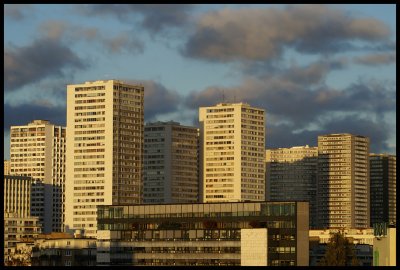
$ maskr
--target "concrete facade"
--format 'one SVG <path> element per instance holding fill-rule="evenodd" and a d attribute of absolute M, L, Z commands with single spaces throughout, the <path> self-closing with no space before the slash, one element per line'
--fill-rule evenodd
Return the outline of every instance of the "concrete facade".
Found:
<path fill-rule="evenodd" d="M 64 207 L 65 199 L 64 195 L 65 183 L 65 127 L 53 125 L 48 120 L 35 120 L 23 126 L 11 126 L 10 131 L 10 175 L 18 175 L 31 176 L 37 184 L 34 188 L 33 192 L 36 199 L 32 203 L 32 215 L 39 216 L 45 232 L 58 231 L 63 231 L 64 215 Z"/>
<path fill-rule="evenodd" d="M 199 141 L 199 133 L 197 127 L 183 126 L 176 122 L 158 122 L 146 124 L 144 134 L 144 158 L 143 203 L 193 203 L 198 202 L 199 190 L 199 155 L 198 151 Z"/>
<path fill-rule="evenodd" d="M 370 178 L 371 192 L 370 196 L 371 198 L 370 203 L 371 215 L 370 226 L 376 223 L 386 222 L 387 224 L 396 225 L 396 155 L 380 154 L 370 154 Z"/>
<path fill-rule="evenodd" d="M 67 86 L 67 135 L 69 139 L 67 143 L 66 178 L 66 203 L 65 218 L 68 231 L 76 229 L 84 230 L 87 237 L 96 237 L 97 217 L 96 206 L 100 205 L 141 203 L 142 191 L 144 112 L 144 87 L 140 85 L 134 85 L 115 80 L 89 82 Z"/>
<path fill-rule="evenodd" d="M 215 106 L 199 108 L 200 133 L 200 180 L 201 186 L 200 190 L 202 193 L 200 197 L 202 202 L 244 201 L 246 200 L 257 201 L 261 201 L 265 200 L 265 110 L 253 107 L 245 103 L 220 103 Z"/>
<path fill-rule="evenodd" d="M 288 148 L 266 149 L 266 200 L 277 201 L 310 201 L 310 227 L 314 228 L 316 225 L 317 216 L 316 211 L 316 192 L 317 186 L 316 179 L 317 175 L 318 153 L 318 147 L 312 147 L 306 146 L 299 146 Z"/>
<path fill-rule="evenodd" d="M 373 266 L 396 266 L 396 228 L 387 228 L 387 235 L 378 236 L 374 238 L 373 246 Z"/>
<path fill-rule="evenodd" d="M 14 213 L 5 213 L 4 216 L 4 263 L 7 264 L 9 260 L 13 258 L 20 257 L 17 246 L 20 243 L 28 243 L 33 241 L 41 232 L 41 225 L 38 217 L 28 216 L 20 216 Z"/>
<path fill-rule="evenodd" d="M 71 235 L 63 234 L 65 235 L 57 234 L 52 235 L 39 235 L 35 242 L 35 246 L 32 250 L 32 266 L 96 266 L 96 240 L 93 239 L 77 238 Z"/>
<path fill-rule="evenodd" d="M 11 170 L 10 164 L 10 160 L 4 160 L 4 175 L 10 175 L 10 170 L 11 172 L 10 168 Z"/>
<path fill-rule="evenodd" d="M 241 266 L 268 266 L 268 232 L 266 228 L 259 228 L 257 229 L 241 229 Z"/>
<path fill-rule="evenodd" d="M 4 198 L 3 213 L 7 213 L 14 214 L 20 217 L 26 217 L 31 216 L 31 201 L 32 187 L 33 181 L 31 177 L 25 176 L 16 176 L 4 175 Z"/>
<path fill-rule="evenodd" d="M 331 134 L 318 136 L 318 165 L 317 194 L 318 228 L 355 228 L 360 229 L 369 228 L 370 212 L 369 206 L 370 196 L 369 173 L 369 138 L 367 137 L 345 133 L 341 134 Z"/>

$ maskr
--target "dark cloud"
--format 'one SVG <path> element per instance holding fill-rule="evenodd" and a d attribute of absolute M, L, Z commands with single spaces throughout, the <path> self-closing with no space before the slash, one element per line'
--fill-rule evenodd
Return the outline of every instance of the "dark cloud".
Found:
<path fill-rule="evenodd" d="M 211 106 L 222 101 L 222 97 L 225 96 L 227 102 L 240 101 L 246 102 L 254 106 L 265 108 L 268 114 L 272 114 L 290 122 L 294 123 L 295 127 L 301 127 L 316 120 L 320 115 L 327 115 L 337 112 L 359 112 L 370 113 L 376 115 L 381 115 L 387 112 L 395 111 L 396 107 L 395 90 L 390 84 L 386 84 L 382 82 L 366 81 L 357 82 L 342 90 L 331 89 L 323 84 L 327 71 L 323 68 L 328 66 L 318 63 L 303 68 L 297 67 L 293 67 L 286 72 L 279 75 L 275 75 L 261 79 L 255 79 L 251 78 L 246 80 L 239 86 L 230 88 L 210 87 L 202 91 L 190 93 L 186 98 L 185 105 L 189 108 L 196 108 L 202 106 Z"/>
<path fill-rule="evenodd" d="M 158 33 L 170 27 L 183 27 L 189 19 L 189 14 L 192 8 L 192 5 L 182 4 L 107 4 L 105 5 L 99 4 L 97 5 L 85 5 L 81 10 L 84 14 L 97 15 L 110 15 L 118 17 L 121 20 L 131 22 L 137 20 L 137 14 L 141 14 L 141 25 L 146 29 L 152 33 Z"/>
<path fill-rule="evenodd" d="M 365 55 L 357 57 L 354 58 L 354 62 L 358 64 L 371 66 L 384 65 L 391 64 L 396 62 L 396 53 L 391 52 L 393 53 L 377 53 Z"/>
<path fill-rule="evenodd" d="M 20 20 L 24 19 L 27 15 L 32 15 L 33 7 L 31 4 L 8 4 L 4 5 L 4 16 L 15 20 Z"/>
<path fill-rule="evenodd" d="M 322 123 L 322 129 L 320 135 L 332 133 L 350 133 L 352 134 L 366 136 L 370 138 L 370 152 L 380 153 L 385 152 L 391 151 L 391 150 L 387 142 L 389 138 L 390 131 L 389 124 L 385 122 L 380 119 L 377 121 L 370 119 L 363 118 L 356 115 L 350 116 L 338 117 Z"/>
<path fill-rule="evenodd" d="M 176 112 L 181 103 L 182 97 L 176 92 L 167 88 L 161 84 L 154 81 L 148 80 L 133 81 L 128 79 L 121 79 L 127 83 L 138 84 L 142 84 L 144 87 L 144 113 L 145 121 L 152 121 L 156 120 L 157 116 L 168 113 Z"/>
<path fill-rule="evenodd" d="M 214 61 L 255 60 L 268 60 L 280 58 L 285 48 L 292 48 L 302 53 L 309 53 L 314 54 L 318 53 L 325 54 L 340 52 L 355 48 L 354 41 L 360 41 L 372 43 L 378 43 L 387 42 L 390 35 L 389 27 L 382 22 L 372 18 L 356 18 L 342 11 L 328 6 L 318 5 L 295 5 L 280 9 L 271 8 L 257 9 L 226 9 L 207 13 L 198 20 L 195 31 L 189 38 L 182 52 L 184 56 Z"/>
<path fill-rule="evenodd" d="M 76 42 L 81 40 L 94 43 L 100 44 L 104 46 L 109 53 L 119 53 L 123 51 L 133 54 L 138 53 L 143 53 L 144 49 L 144 45 L 142 41 L 137 38 L 132 32 L 121 32 L 114 36 L 108 34 L 104 35 L 98 28 L 90 27 L 86 27 L 82 25 L 76 25 L 62 21 L 52 20 L 51 21 L 47 21 L 40 26 L 40 30 L 43 35 L 49 39 L 58 41 L 62 39 L 66 43 Z"/>
<path fill-rule="evenodd" d="M 49 120 L 52 124 L 64 126 L 66 125 L 66 108 L 61 106 L 57 107 L 52 106 L 48 103 L 26 104 L 22 104 L 18 106 L 12 106 L 6 103 L 4 105 L 4 132 L 9 132 L 10 126 L 25 125 L 32 121 L 38 119 Z"/>
<path fill-rule="evenodd" d="M 350 133 L 356 135 L 366 136 L 370 138 L 370 152 L 380 153 L 393 151 L 387 142 L 389 138 L 390 130 L 388 124 L 382 121 L 377 122 L 373 120 L 362 118 L 356 115 L 349 116 L 335 117 L 327 121 L 322 122 L 320 128 L 317 130 L 304 130 L 300 132 L 293 132 L 294 128 L 292 124 L 266 124 L 266 148 L 273 148 L 288 147 L 304 145 L 317 146 L 318 135 L 322 135 L 336 133 Z"/>
<path fill-rule="evenodd" d="M 37 82 L 49 76 L 64 76 L 64 69 L 69 68 L 83 69 L 87 67 L 87 64 L 80 59 L 71 49 L 54 40 L 48 39 L 40 39 L 35 41 L 30 45 L 22 47 L 5 48 L 4 55 L 4 63 L 5 91 L 12 91 L 26 85 Z"/>

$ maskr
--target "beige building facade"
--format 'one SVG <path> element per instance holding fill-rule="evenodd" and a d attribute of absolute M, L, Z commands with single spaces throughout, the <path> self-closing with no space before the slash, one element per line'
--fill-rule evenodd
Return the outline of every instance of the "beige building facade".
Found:
<path fill-rule="evenodd" d="M 63 231 L 64 213 L 64 203 L 65 199 L 64 195 L 65 181 L 65 127 L 55 125 L 46 120 L 35 120 L 23 126 L 11 126 L 10 133 L 10 175 L 17 175 L 30 176 L 35 180 L 36 184 L 33 191 L 34 195 L 38 200 L 32 204 L 32 215 L 39 216 L 42 223 L 43 223 L 45 232 L 58 231 Z"/>
<path fill-rule="evenodd" d="M 16 176 L 4 175 L 4 198 L 3 213 L 8 213 L 16 215 L 20 217 L 26 217 L 31 216 L 31 201 L 32 187 L 33 181 L 31 177 L 25 176 Z"/>
<path fill-rule="evenodd" d="M 215 106 L 199 108 L 200 133 L 200 191 L 203 193 L 199 196 L 203 202 L 246 201 L 246 200 L 261 201 L 265 200 L 265 110 L 253 107 L 245 103 L 220 103 Z"/>
<path fill-rule="evenodd" d="M 199 132 L 196 127 L 184 126 L 176 122 L 158 122 L 146 124 L 144 132 L 144 176 L 143 203 L 193 203 L 198 202 L 199 190 L 199 159 L 198 155 L 199 139 Z"/>
<path fill-rule="evenodd" d="M 143 142 L 144 120 L 144 87 L 140 85 L 134 85 L 115 80 L 89 82 L 67 86 L 67 136 L 71 139 L 67 142 L 66 179 L 66 225 L 69 230 L 80 229 L 84 230 L 86 236 L 96 237 L 96 205 L 131 204 L 140 203 L 142 194 Z"/>
<path fill-rule="evenodd" d="M 317 219 L 316 208 L 316 192 L 317 186 L 316 179 L 317 175 L 318 153 L 318 148 L 306 146 L 299 146 L 287 148 L 266 149 L 266 200 L 279 201 L 309 201 L 310 205 L 310 226 L 315 228 Z"/>
<path fill-rule="evenodd" d="M 10 168 L 11 170 L 10 165 L 10 160 L 4 160 L 4 175 L 10 175 Z"/>
<path fill-rule="evenodd" d="M 369 228 L 370 213 L 369 204 L 370 196 L 369 173 L 369 146 L 370 142 L 368 137 L 361 136 L 345 133 L 341 134 L 331 134 L 318 136 L 318 158 L 317 201 L 319 228 L 356 228 L 360 229 Z"/>

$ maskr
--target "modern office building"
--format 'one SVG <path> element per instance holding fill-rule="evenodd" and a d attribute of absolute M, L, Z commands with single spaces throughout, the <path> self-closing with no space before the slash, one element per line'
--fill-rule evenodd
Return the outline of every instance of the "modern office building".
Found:
<path fill-rule="evenodd" d="M 198 151 L 199 143 L 199 132 L 196 127 L 184 126 L 176 122 L 158 122 L 146 124 L 144 131 L 144 159 L 143 202 L 160 204 L 165 203 L 193 203 L 198 202 L 199 190 L 199 155 Z"/>
<path fill-rule="evenodd" d="M 343 134 L 331 134 L 318 136 L 318 165 L 317 188 L 317 208 L 320 228 L 369 228 L 370 213 L 369 206 L 370 195 L 369 174 L 369 138 L 367 137 L 345 133 Z"/>
<path fill-rule="evenodd" d="M 288 148 L 266 149 L 266 200 L 277 201 L 309 201 L 310 205 L 310 227 L 312 228 L 316 227 L 316 221 L 317 217 L 316 210 L 316 193 L 317 185 L 316 181 L 317 173 L 318 149 L 317 147 L 312 147 L 306 146 L 299 146 Z"/>
<path fill-rule="evenodd" d="M 387 154 L 370 154 L 370 203 L 371 219 L 370 226 L 376 223 L 386 222 L 387 224 L 396 225 L 396 156 Z"/>
<path fill-rule="evenodd" d="M 252 265 L 275 266 L 283 265 L 294 266 L 308 266 L 309 252 L 308 232 L 309 228 L 308 202 L 225 202 L 221 203 L 173 204 L 117 206 L 98 206 L 97 265 L 127 265 L 136 266 L 153 265 L 157 266 L 180 265 L 188 266 L 193 265 L 220 266 L 225 265 Z"/>
<path fill-rule="evenodd" d="M 33 181 L 31 177 L 27 176 L 16 176 L 4 175 L 4 198 L 3 213 L 8 213 L 17 215 L 19 217 L 27 217 L 31 216 L 31 201 L 32 187 Z"/>
<path fill-rule="evenodd" d="M 10 168 L 11 170 L 10 165 L 10 160 L 4 160 L 4 175 L 10 175 Z"/>
<path fill-rule="evenodd" d="M 255 108 L 245 103 L 220 103 L 215 106 L 199 108 L 200 133 L 200 180 L 201 186 L 200 190 L 202 193 L 200 197 L 202 202 L 245 201 L 249 200 L 254 201 L 265 201 L 265 113 L 264 109 Z"/>
<path fill-rule="evenodd" d="M 32 206 L 32 215 L 39 216 L 44 228 L 44 232 L 59 231 L 63 231 L 64 213 L 65 162 L 65 127 L 53 125 L 48 120 L 34 120 L 26 125 L 20 126 L 11 126 L 10 133 L 10 175 L 18 175 L 31 176 L 37 183 L 35 191 L 38 196 L 42 196 L 43 200 Z M 40 191 L 44 194 L 39 195 Z"/>
<path fill-rule="evenodd" d="M 115 80 L 89 82 L 67 86 L 67 136 L 66 183 L 66 200 L 65 221 L 67 230 L 82 229 L 86 236 L 96 237 L 96 205 L 128 204 L 141 203 L 142 189 L 143 149 L 144 115 L 143 105 L 144 101 L 144 86 L 134 85 Z"/>

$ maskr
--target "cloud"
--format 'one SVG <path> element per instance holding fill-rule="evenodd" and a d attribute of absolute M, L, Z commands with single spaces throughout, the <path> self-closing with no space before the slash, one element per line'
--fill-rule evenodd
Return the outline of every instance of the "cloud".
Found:
<path fill-rule="evenodd" d="M 124 31 L 114 36 L 108 34 L 106 35 L 102 34 L 98 28 L 90 27 L 85 27 L 81 25 L 76 25 L 62 21 L 52 20 L 45 22 L 40 25 L 40 32 L 46 37 L 53 40 L 63 40 L 67 43 L 76 42 L 82 40 L 88 42 L 99 43 L 105 47 L 108 52 L 113 53 L 120 53 L 124 51 L 132 54 L 137 53 L 143 53 L 144 49 L 144 43 L 135 37 L 133 33 Z"/>
<path fill-rule="evenodd" d="M 271 124 L 267 122 L 266 129 L 266 148 L 270 149 L 273 148 L 288 147 L 306 145 L 317 146 L 318 135 L 322 135 L 336 133 L 349 133 L 356 135 L 366 136 L 370 138 L 370 152 L 380 153 L 387 152 L 391 152 L 392 150 L 388 142 L 390 131 L 388 123 L 380 121 L 375 121 L 371 119 L 367 119 L 356 115 L 346 115 L 348 116 L 336 117 L 322 123 L 319 129 L 315 130 L 305 130 L 295 133 L 293 131 L 293 125 L 289 124 Z"/>
<path fill-rule="evenodd" d="M 108 15 L 115 16 L 125 22 L 131 22 L 137 20 L 137 14 L 141 15 L 141 26 L 152 33 L 158 33 L 172 27 L 180 27 L 185 26 L 185 24 L 189 19 L 189 15 L 193 5 L 181 4 L 123 4 L 125 5 L 117 4 L 109 4 L 105 5 L 99 4 L 97 5 L 85 5 L 81 11 L 83 14 L 96 15 Z"/>
<path fill-rule="evenodd" d="M 151 80 L 144 80 L 136 81 L 121 79 L 127 83 L 138 84 L 142 84 L 144 87 L 144 113 L 145 121 L 152 121 L 156 120 L 157 116 L 168 113 L 177 112 L 181 104 L 182 98 L 176 91 L 168 89 L 161 84 Z"/>
<path fill-rule="evenodd" d="M 121 33 L 116 36 L 112 38 L 103 38 L 103 42 L 110 52 L 115 53 L 119 53 L 125 50 L 126 52 L 133 53 L 143 53 L 144 51 L 144 44 L 140 41 L 131 37 L 131 34 L 127 33 Z"/>
<path fill-rule="evenodd" d="M 280 58 L 285 48 L 291 48 L 301 53 L 318 54 L 326 54 L 340 52 L 355 48 L 354 41 L 361 41 L 373 43 L 387 42 L 390 35 L 389 27 L 382 22 L 372 18 L 356 18 L 340 10 L 322 5 L 295 5 L 280 9 L 273 8 L 245 9 L 227 9 L 206 13 L 198 20 L 195 31 L 189 38 L 182 51 L 184 56 L 212 61 L 220 61 L 225 62 L 239 60 L 272 60 Z"/>
<path fill-rule="evenodd" d="M 5 17 L 12 18 L 10 19 L 17 20 L 22 20 L 28 16 L 26 15 L 32 15 L 33 7 L 31 4 L 7 4 L 5 5 L 4 6 L 4 13 Z"/>
<path fill-rule="evenodd" d="M 363 65 L 371 66 L 384 65 L 391 64 L 396 62 L 396 53 L 391 53 L 379 53 L 364 55 L 359 57 L 355 57 L 354 60 L 355 63 Z"/>
<path fill-rule="evenodd" d="M 221 101 L 224 95 L 227 102 L 240 101 L 246 102 L 254 106 L 265 108 L 267 113 L 277 116 L 284 120 L 294 123 L 296 128 L 301 128 L 305 125 L 314 121 L 321 115 L 329 115 L 335 112 L 359 112 L 370 113 L 376 115 L 381 115 L 387 112 L 395 111 L 396 107 L 396 91 L 390 84 L 371 80 L 367 81 L 360 81 L 352 84 L 346 88 L 340 90 L 327 87 L 324 83 L 324 79 L 329 69 L 330 64 L 319 62 L 303 67 L 297 67 L 293 66 L 286 71 L 279 74 L 274 74 L 261 79 L 247 78 L 238 86 L 225 88 L 221 87 L 209 87 L 201 91 L 190 93 L 185 100 L 185 105 L 189 108 L 196 108 L 202 106 L 212 106 Z"/>
<path fill-rule="evenodd" d="M 63 76 L 64 70 L 68 68 L 83 69 L 87 67 L 87 64 L 80 59 L 71 49 L 54 40 L 48 39 L 38 39 L 28 46 L 20 47 L 5 48 L 4 55 L 4 63 L 5 91 L 12 91 L 26 85 L 37 82 L 49 76 Z"/>
<path fill-rule="evenodd" d="M 4 117 L 4 132 L 9 132 L 10 126 L 25 125 L 34 120 L 38 119 L 49 120 L 52 124 L 64 126 L 66 125 L 66 108 L 61 106 L 52 106 L 48 103 L 44 104 L 22 104 L 18 106 L 12 106 L 6 103 L 4 105 L 4 115 L 7 117 Z"/>

